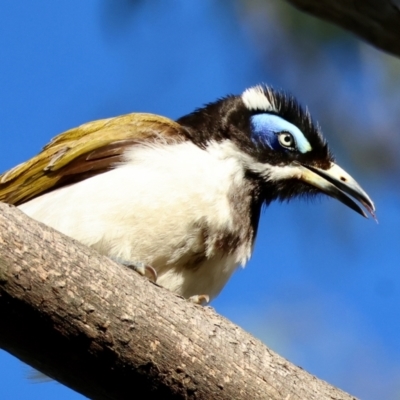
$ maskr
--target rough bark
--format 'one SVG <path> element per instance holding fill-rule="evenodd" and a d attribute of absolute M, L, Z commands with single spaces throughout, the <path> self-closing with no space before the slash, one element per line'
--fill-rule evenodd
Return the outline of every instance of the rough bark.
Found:
<path fill-rule="evenodd" d="M 349 395 L 318 379 L 276 354 L 250 335 L 217 314 L 212 308 L 196 306 L 139 276 L 134 272 L 117 264 L 75 241 L 29 218 L 13 207 L 0 203 L 0 346 L 30 365 L 90 398 L 99 399 L 155 398 L 162 399 L 317 399 L 355 399 Z"/>
<path fill-rule="evenodd" d="M 379 48 L 395 55 L 400 56 L 400 0 L 312 0 L 286 0 L 297 8 L 338 25 L 352 32 L 361 37 L 373 45 Z"/>

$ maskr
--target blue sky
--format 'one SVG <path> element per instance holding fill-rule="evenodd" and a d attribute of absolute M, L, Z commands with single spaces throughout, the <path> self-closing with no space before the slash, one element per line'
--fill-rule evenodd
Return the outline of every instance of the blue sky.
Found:
<path fill-rule="evenodd" d="M 3 151 L 0 160 L 1 172 L 32 156 L 56 134 L 87 121 L 137 111 L 150 112 L 176 118 L 207 102 L 230 93 L 240 93 L 247 87 L 262 81 L 289 90 L 305 101 L 323 128 L 340 164 L 358 180 L 376 202 L 379 224 L 363 218 L 331 199 L 270 205 L 263 213 L 254 256 L 246 268 L 237 272 L 222 293 L 212 304 L 216 310 L 256 336 L 289 360 L 321 378 L 363 399 L 398 399 L 400 395 L 400 255 L 399 236 L 400 220 L 398 168 L 386 169 L 375 166 L 387 156 L 378 145 L 373 158 L 367 160 L 359 150 L 371 140 L 389 142 L 398 152 L 398 97 L 381 89 L 386 56 L 347 37 L 331 46 L 322 45 L 315 71 L 293 54 L 305 52 L 301 36 L 286 44 L 287 35 L 276 19 L 279 14 L 267 15 L 263 29 L 271 31 L 270 40 L 260 43 L 260 34 L 250 24 L 261 23 L 239 14 L 236 1 L 229 4 L 208 0 L 189 2 L 183 0 L 134 2 L 122 1 L 117 6 L 105 1 L 31 2 L 27 0 L 0 3 L 0 128 Z M 55 382 L 36 384 L 27 379 L 29 367 L 0 350 L 0 391 L 2 399 L 79 399 L 80 395 Z M 400 64 L 393 58 L 391 66 L 398 70 Z"/>

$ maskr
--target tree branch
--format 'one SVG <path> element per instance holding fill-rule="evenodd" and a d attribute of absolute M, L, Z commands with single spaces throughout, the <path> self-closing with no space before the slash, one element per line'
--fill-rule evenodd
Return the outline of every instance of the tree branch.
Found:
<path fill-rule="evenodd" d="M 265 347 L 262 343 L 214 312 L 212 308 L 196 306 L 155 285 L 128 269 L 111 261 L 79 243 L 29 218 L 12 206 L 0 203 L 0 346 L 28 364 L 90 398 L 101 399 L 149 398 L 204 399 L 336 399 L 349 400 L 354 398 L 305 372 Z"/>
<path fill-rule="evenodd" d="M 395 55 L 400 56 L 400 0 L 340 0 L 286 0 L 297 8 L 301 10 L 331 22 L 344 28 L 352 32 L 361 37 L 373 45 L 379 48 Z"/>

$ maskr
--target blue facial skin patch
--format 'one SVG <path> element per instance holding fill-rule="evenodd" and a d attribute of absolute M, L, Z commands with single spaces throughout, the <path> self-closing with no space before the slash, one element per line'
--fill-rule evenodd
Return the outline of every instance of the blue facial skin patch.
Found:
<path fill-rule="evenodd" d="M 288 132 L 293 136 L 295 143 L 295 148 L 292 150 L 304 153 L 312 150 L 312 147 L 301 131 L 294 125 L 274 114 L 262 113 L 264 114 L 258 114 L 251 117 L 252 139 L 255 143 L 264 145 L 276 150 L 288 150 L 280 144 L 278 140 L 278 133 L 283 132 Z"/>

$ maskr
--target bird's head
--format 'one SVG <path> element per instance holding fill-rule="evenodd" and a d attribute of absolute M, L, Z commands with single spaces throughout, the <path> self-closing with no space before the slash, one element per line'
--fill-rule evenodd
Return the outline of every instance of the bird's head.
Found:
<path fill-rule="evenodd" d="M 229 96 L 208 105 L 178 120 L 180 124 L 186 127 L 191 139 L 199 146 L 204 147 L 213 142 L 231 141 L 243 156 L 248 173 L 260 182 L 261 199 L 268 204 L 274 200 L 289 200 L 297 196 L 326 194 L 337 199 L 355 211 L 366 217 L 366 213 L 353 199 L 358 200 L 374 218 L 375 207 L 371 199 L 354 179 L 334 162 L 334 157 L 321 133 L 318 125 L 314 123 L 308 111 L 302 108 L 294 97 L 274 90 L 269 87 L 260 85 L 248 89 L 239 96 Z"/>

